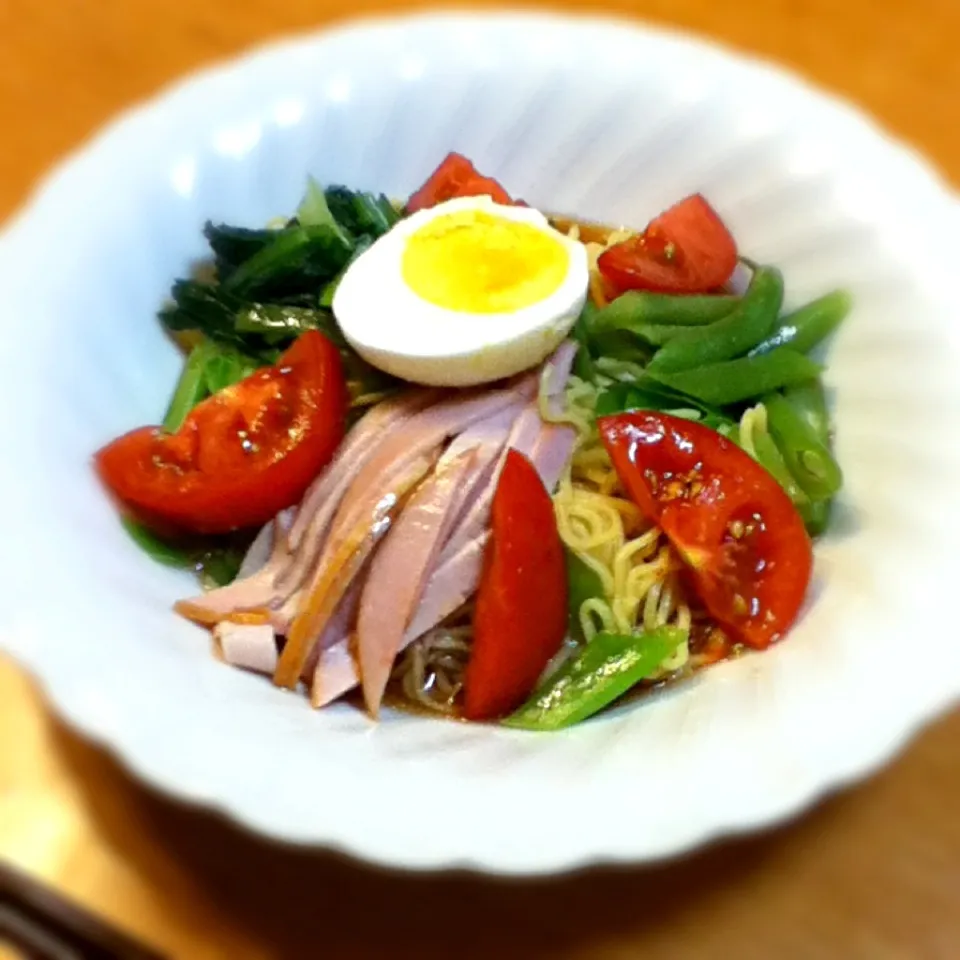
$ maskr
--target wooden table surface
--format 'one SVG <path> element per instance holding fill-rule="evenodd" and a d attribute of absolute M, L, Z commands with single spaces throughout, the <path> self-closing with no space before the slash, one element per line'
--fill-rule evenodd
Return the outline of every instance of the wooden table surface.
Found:
<path fill-rule="evenodd" d="M 0 660 L 0 857 L 20 865 L 174 957 L 485 958 L 833 958 L 876 960 L 960 957 L 960 713 L 938 722 L 885 772 L 772 834 L 724 843 L 678 863 L 652 869 L 593 872 L 548 882 L 500 884 L 467 877 L 415 878 L 383 874 L 330 856 L 278 849 L 201 812 L 182 808 L 148 793 L 102 752 L 81 741 L 49 713 L 36 687 L 11 663 Z M 0 18 L 0 217 L 11 212 L 50 165 L 120 109 L 188 70 L 272 36 L 321 24 L 339 15 L 340 3 L 327 0 L 2 0 Z M 783 61 L 859 102 L 937 161 L 955 183 L 960 181 L 960 2 L 947 0 L 608 0 L 605 9 L 671 22 Z M 396 8 L 379 0 L 355 0 L 355 12 Z"/>

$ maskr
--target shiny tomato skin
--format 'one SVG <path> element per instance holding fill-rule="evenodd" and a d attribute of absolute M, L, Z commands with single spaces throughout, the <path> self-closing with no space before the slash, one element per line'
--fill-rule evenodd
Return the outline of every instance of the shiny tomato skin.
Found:
<path fill-rule="evenodd" d="M 412 214 L 420 210 L 427 209 L 449 200 L 461 197 L 490 195 L 496 203 L 512 206 L 513 202 L 509 195 L 497 181 L 479 174 L 471 161 L 459 153 L 451 152 L 422 186 L 409 199 L 406 206 L 407 212 Z"/>
<path fill-rule="evenodd" d="M 175 435 L 152 426 L 134 430 L 109 443 L 95 455 L 95 466 L 104 484 L 129 512 L 150 526 L 165 532 L 213 534 L 266 523 L 280 510 L 295 504 L 333 455 L 343 436 L 348 399 L 338 349 L 318 331 L 303 334 L 282 356 L 275 366 L 263 368 L 197 405 Z"/>
<path fill-rule="evenodd" d="M 641 234 L 608 248 L 598 259 L 598 269 L 615 296 L 632 289 L 675 294 L 710 293 L 728 282 L 737 265 L 738 255 L 735 241 L 719 216 L 701 195 L 695 194 L 681 201 L 654 219 Z"/>
<path fill-rule="evenodd" d="M 805 597 L 812 570 L 812 547 L 801 517 L 787 495 L 769 473 L 739 447 L 706 426 L 662 413 L 636 412 L 600 418 L 600 434 L 624 487 L 646 516 L 662 529 L 688 566 L 688 579 L 709 612 L 739 640 L 759 650 L 783 636 L 795 621 Z"/>
<path fill-rule="evenodd" d="M 492 719 L 510 713 L 527 698 L 550 659 L 559 651 L 566 632 L 567 585 L 565 561 L 552 501 L 535 468 L 524 455 L 511 449 L 506 458 L 492 505 L 492 530 L 475 605 L 473 646 L 464 681 L 465 715 L 470 720 Z"/>

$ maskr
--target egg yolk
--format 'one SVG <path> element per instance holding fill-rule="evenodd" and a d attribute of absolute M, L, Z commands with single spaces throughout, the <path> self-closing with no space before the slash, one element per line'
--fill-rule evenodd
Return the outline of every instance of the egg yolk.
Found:
<path fill-rule="evenodd" d="M 458 312 L 481 313 L 505 313 L 528 307 L 550 296 L 562 283 L 568 270 L 568 253 L 559 239 L 532 225 L 504 218 L 479 210 L 462 210 L 437 217 L 410 235 L 404 251 L 401 268 L 404 281 L 419 297 L 439 307 Z"/>

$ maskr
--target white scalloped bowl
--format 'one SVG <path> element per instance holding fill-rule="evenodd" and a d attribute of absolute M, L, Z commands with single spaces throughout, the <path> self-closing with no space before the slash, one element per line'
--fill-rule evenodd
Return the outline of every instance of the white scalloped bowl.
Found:
<path fill-rule="evenodd" d="M 954 258 L 960 218 L 955 198 L 923 163 L 850 108 L 773 68 L 684 37 L 622 23 L 535 15 L 446 14 L 360 24 L 274 46 L 194 78 L 116 123 L 56 172 L 0 241 L 4 331 L 0 369 L 7 462 L 0 484 L 8 514 L 0 547 L 5 599 L 0 616 L 0 643 L 40 679 L 56 708 L 86 734 L 110 746 L 139 775 L 171 795 L 218 807 L 244 825 L 289 842 L 333 847 L 379 863 L 406 868 L 467 867 L 501 873 L 543 873 L 604 861 L 641 861 L 676 853 L 716 835 L 774 823 L 890 758 L 910 735 L 960 694 L 960 651 L 945 603 L 960 582 L 960 458 L 956 441 L 960 410 L 960 346 Z M 312 713 L 305 701 L 214 661 L 202 633 L 171 615 L 170 604 L 190 587 L 188 576 L 156 566 L 127 541 L 88 466 L 91 452 L 115 433 L 158 418 L 179 362 L 153 317 L 171 282 L 204 248 L 200 229 L 206 217 L 255 225 L 294 207 L 307 175 L 404 196 L 453 147 L 536 206 L 637 224 L 690 191 L 704 191 L 730 224 L 745 254 L 783 267 L 792 304 L 843 284 L 855 292 L 857 308 L 830 348 L 829 374 L 846 485 L 834 528 L 817 548 L 816 581 L 803 618 L 786 642 L 562 734 L 541 735 L 391 714 L 377 727 L 347 706 Z"/>

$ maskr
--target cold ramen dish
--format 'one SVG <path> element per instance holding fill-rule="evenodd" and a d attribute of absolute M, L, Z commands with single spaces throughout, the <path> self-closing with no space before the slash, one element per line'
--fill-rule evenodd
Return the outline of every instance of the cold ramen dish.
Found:
<path fill-rule="evenodd" d="M 831 451 L 831 427 L 812 349 L 834 331 L 850 308 L 847 294 L 835 291 L 785 316 L 780 271 L 743 258 L 721 218 L 699 194 L 679 201 L 641 230 L 615 229 L 544 214 L 515 199 L 463 157 L 452 153 L 406 203 L 311 182 L 294 218 L 264 230 L 207 224 L 214 269 L 176 284 L 160 318 L 187 355 L 163 424 L 131 431 L 96 452 L 96 468 L 136 540 L 162 562 L 197 568 L 204 590 L 176 604 L 179 614 L 210 629 L 222 659 L 306 693 L 318 709 L 358 690 L 373 717 L 386 698 L 444 714 L 538 730 L 568 727 L 611 705 L 631 689 L 673 680 L 746 650 L 762 650 L 787 635 L 803 604 L 811 574 L 812 539 L 825 530 L 842 475 Z"/>

